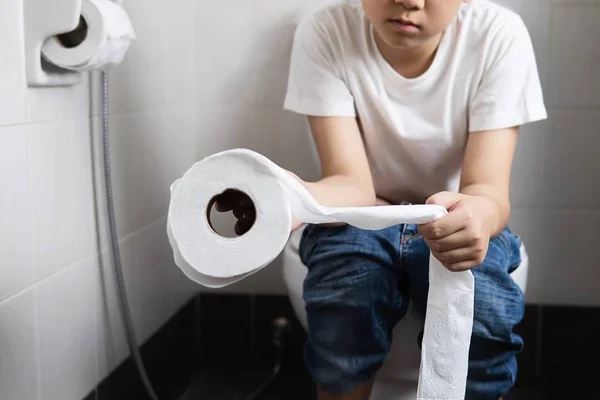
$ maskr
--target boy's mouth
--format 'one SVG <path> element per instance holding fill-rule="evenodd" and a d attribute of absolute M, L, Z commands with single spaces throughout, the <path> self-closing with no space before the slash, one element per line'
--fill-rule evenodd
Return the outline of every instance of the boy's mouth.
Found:
<path fill-rule="evenodd" d="M 420 31 L 420 26 L 410 21 L 399 18 L 397 19 L 391 19 L 389 20 L 393 27 L 397 30 L 407 33 L 416 33 Z"/>

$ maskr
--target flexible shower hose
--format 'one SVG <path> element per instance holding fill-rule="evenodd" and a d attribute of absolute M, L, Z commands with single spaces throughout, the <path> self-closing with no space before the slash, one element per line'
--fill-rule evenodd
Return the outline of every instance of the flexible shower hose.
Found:
<path fill-rule="evenodd" d="M 110 245 L 117 288 L 117 293 L 122 320 L 125 330 L 128 347 L 146 390 L 152 400 L 158 400 L 147 374 L 138 346 L 126 292 L 118 239 L 112 188 L 111 166 L 109 142 L 109 113 L 108 90 L 108 72 L 105 70 L 101 72 L 102 100 L 102 121 L 103 153 L 105 186 L 105 190 L 110 236 Z"/>

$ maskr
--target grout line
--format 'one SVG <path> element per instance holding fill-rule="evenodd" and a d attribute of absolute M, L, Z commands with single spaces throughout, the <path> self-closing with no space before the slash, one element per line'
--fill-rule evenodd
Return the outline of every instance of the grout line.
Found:
<path fill-rule="evenodd" d="M 147 109 L 136 110 L 132 111 L 118 112 L 111 111 L 108 118 L 119 117 L 134 116 L 146 114 L 154 114 L 158 112 L 170 112 L 176 110 L 180 110 L 189 107 L 193 110 L 196 105 L 196 102 L 183 101 L 174 103 L 166 104 L 162 106 L 154 107 Z M 80 116 L 57 119 L 45 119 L 37 121 L 29 121 L 29 115 L 27 121 L 4 124 L 0 124 L 0 129 L 7 128 L 22 127 L 43 125 L 57 123 L 74 122 L 78 121 L 93 120 L 101 118 L 101 112 L 100 111 L 89 114 Z"/>
<path fill-rule="evenodd" d="M 89 255 L 82 257 L 69 265 L 35 280 L 29 285 L 22 288 L 1 299 L 0 300 L 0 307 L 5 303 L 29 290 L 33 290 L 43 282 L 54 277 L 67 272 L 75 268 L 96 257 L 100 258 L 103 252 L 108 249 L 108 246 Z M 119 240 L 119 244 L 121 245 L 130 239 L 145 232 L 164 220 L 167 216 L 162 216 L 157 219 L 145 225 L 141 228 L 128 234 Z"/>
<path fill-rule="evenodd" d="M 41 350 L 40 339 L 40 332 L 38 311 L 37 302 L 37 294 L 34 290 L 32 294 L 34 299 L 34 315 L 35 337 L 35 347 L 36 371 L 37 377 L 36 381 L 37 389 L 37 400 L 41 400 L 42 398 L 41 368 L 41 355 L 40 348 Z"/>

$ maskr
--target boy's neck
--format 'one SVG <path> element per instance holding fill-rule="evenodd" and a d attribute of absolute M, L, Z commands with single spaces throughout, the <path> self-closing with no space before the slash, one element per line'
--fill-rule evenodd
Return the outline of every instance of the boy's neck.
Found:
<path fill-rule="evenodd" d="M 427 71 L 434 61 L 437 50 L 441 40 L 442 34 L 441 34 L 417 47 L 410 49 L 404 49 L 400 50 L 390 46 L 383 41 L 376 33 L 375 35 L 376 43 L 382 55 L 394 70 L 407 79 L 411 79 L 416 78 L 422 75 Z"/>

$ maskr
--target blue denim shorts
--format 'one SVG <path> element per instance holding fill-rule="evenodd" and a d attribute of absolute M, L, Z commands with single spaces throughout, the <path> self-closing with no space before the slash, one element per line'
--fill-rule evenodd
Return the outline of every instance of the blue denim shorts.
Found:
<path fill-rule="evenodd" d="M 312 377 L 321 389 L 332 394 L 342 394 L 353 390 L 361 383 L 373 378 L 390 349 L 393 327 L 405 316 L 410 300 L 420 314 L 425 315 L 428 290 L 428 272 L 430 251 L 414 225 L 407 224 L 376 231 L 366 231 L 348 225 L 335 227 L 316 225 L 308 225 L 301 236 L 300 253 L 302 261 L 309 270 L 303 286 L 308 320 L 308 338 L 305 350 L 305 362 Z M 472 270 L 475 280 L 474 324 L 470 348 L 466 400 L 496 400 L 505 395 L 514 384 L 517 370 L 516 356 L 523 348 L 522 338 L 514 333 L 514 328 L 522 319 L 524 312 L 524 295 L 510 275 L 520 264 L 520 239 L 507 228 L 490 241 L 488 252 L 483 263 Z M 416 338 L 415 347 L 421 342 Z"/>

